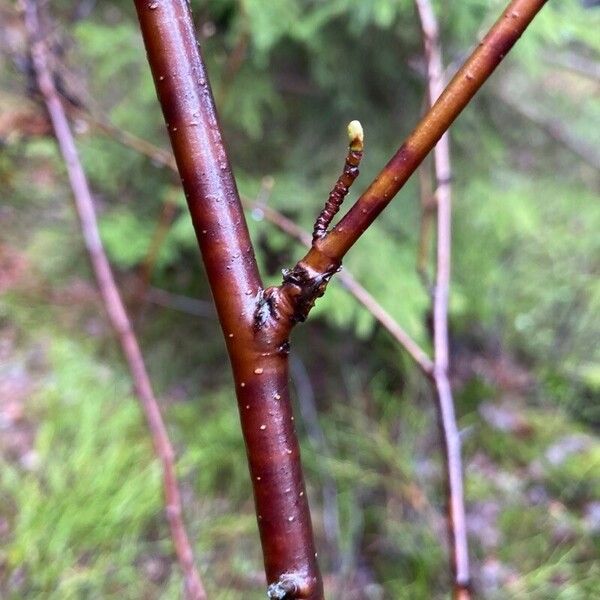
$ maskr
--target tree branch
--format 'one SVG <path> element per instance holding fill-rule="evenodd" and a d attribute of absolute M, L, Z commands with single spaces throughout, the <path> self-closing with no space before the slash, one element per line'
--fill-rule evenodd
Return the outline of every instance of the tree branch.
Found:
<path fill-rule="evenodd" d="M 451 263 L 451 174 L 449 136 L 446 131 L 434 148 L 434 167 L 437 185 L 435 196 L 437 203 L 437 248 L 436 275 L 433 293 L 434 382 L 437 398 L 438 417 L 446 467 L 447 507 L 447 522 L 450 546 L 451 564 L 453 576 L 454 597 L 466 600 L 470 597 L 470 580 L 464 497 L 460 438 L 456 421 L 454 403 L 448 376 L 449 357 L 448 336 L 448 305 Z M 442 93 L 444 88 L 442 58 L 439 40 L 439 30 L 436 17 L 429 0 L 415 0 L 422 32 L 427 68 L 429 104 L 433 105 Z"/>
<path fill-rule="evenodd" d="M 457 73 L 437 101 L 421 120 L 409 137 L 334 229 L 315 243 L 309 252 L 295 267 L 294 271 L 303 271 L 310 275 L 314 291 L 323 294 L 324 286 L 315 283 L 325 284 L 339 267 L 344 256 L 402 187 L 479 89 L 500 63 L 547 0 L 512 0 L 501 16 Z M 304 296 L 301 301 L 304 307 L 310 304 Z"/>
<path fill-rule="evenodd" d="M 129 367 L 135 390 L 146 418 L 156 454 L 161 462 L 166 515 L 176 555 L 183 573 L 187 599 L 192 600 L 205 600 L 206 596 L 202 581 L 195 566 L 192 548 L 184 525 L 182 504 L 176 478 L 175 455 L 157 401 L 155 397 L 139 346 L 119 293 L 99 235 L 92 197 L 63 107 L 55 87 L 47 62 L 48 51 L 44 43 L 35 0 L 27 0 L 25 7 L 25 21 L 30 41 L 31 55 L 39 89 L 46 105 L 58 143 L 66 165 L 84 240 L 102 299 L 110 321 L 117 335 Z"/>
<path fill-rule="evenodd" d="M 589 144 L 578 136 L 573 134 L 568 128 L 566 123 L 557 115 L 552 118 L 542 115 L 529 102 L 518 102 L 508 94 L 500 91 L 495 95 L 513 111 L 523 118 L 528 120 L 540 129 L 548 136 L 557 143 L 563 146 L 581 159 L 588 165 L 594 169 L 600 172 L 600 153 L 595 145 Z"/>
<path fill-rule="evenodd" d="M 283 306 L 274 307 L 272 300 L 263 289 L 237 190 L 221 137 L 211 91 L 196 40 L 188 2 L 184 0 L 136 0 L 135 4 L 150 64 L 213 296 L 224 335 L 233 371 L 243 434 L 245 439 L 270 597 L 321 600 L 324 594 L 317 562 L 310 515 L 301 467 L 299 446 L 295 432 L 289 392 L 288 339 L 291 327 Z"/>

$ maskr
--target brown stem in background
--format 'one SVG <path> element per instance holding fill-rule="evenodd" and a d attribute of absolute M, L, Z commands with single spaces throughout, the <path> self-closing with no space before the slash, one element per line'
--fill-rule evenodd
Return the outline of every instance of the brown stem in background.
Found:
<path fill-rule="evenodd" d="M 210 88 L 195 36 L 188 2 L 184 0 L 135 0 L 136 7 L 152 73 L 169 132 L 172 146 L 232 365 L 242 428 L 246 445 L 270 597 L 321 600 L 324 594 L 317 562 L 310 515 L 300 462 L 300 450 L 295 431 L 289 394 L 288 339 L 291 327 L 289 306 L 275 306 L 274 298 L 263 289 L 236 186 L 222 141 Z"/>
<path fill-rule="evenodd" d="M 136 292 L 136 296 L 139 302 L 144 298 L 151 282 L 152 274 L 161 249 L 168 234 L 177 211 L 177 206 L 173 191 L 169 190 L 162 204 L 161 211 L 150 242 L 149 247 L 139 273 L 140 278 Z"/>
<path fill-rule="evenodd" d="M 231 53 L 228 55 L 225 67 L 223 71 L 223 76 L 217 99 L 219 106 L 224 106 L 229 94 L 236 75 L 242 67 L 246 59 L 250 40 L 250 36 L 248 28 L 248 24 L 244 22 L 242 31 Z M 242 18 L 246 21 L 246 16 L 244 13 L 244 6 L 240 3 L 240 9 L 242 12 Z"/>
<path fill-rule="evenodd" d="M 84 119 L 90 126 L 116 140 L 124 146 L 132 149 L 149 158 L 158 165 L 168 167 L 176 172 L 177 168 L 172 153 L 165 149 L 157 146 L 123 129 L 112 124 L 106 118 L 92 114 L 87 110 L 69 103 L 68 108 L 68 112 L 79 118 Z M 63 96 L 63 99 L 70 102 L 69 99 Z"/>
<path fill-rule="evenodd" d="M 506 104 L 509 108 L 521 117 L 526 119 L 535 125 L 554 141 L 560 144 L 577 156 L 588 165 L 596 170 L 600 171 L 600 153 L 597 145 L 590 144 L 571 132 L 560 117 L 556 116 L 551 118 L 540 114 L 536 108 L 529 102 L 518 102 L 506 92 L 497 92 L 496 97 Z"/>
<path fill-rule="evenodd" d="M 435 196 L 437 203 L 437 248 L 436 273 L 433 296 L 434 375 L 433 380 L 437 397 L 438 418 L 446 465 L 447 509 L 447 523 L 450 546 L 451 564 L 454 580 L 453 585 L 455 598 L 468 599 L 470 582 L 468 548 L 463 486 L 463 478 L 460 440 L 451 388 L 448 377 L 449 359 L 448 332 L 448 305 L 451 263 L 451 173 L 449 136 L 447 131 L 434 148 L 434 168 L 437 185 Z M 443 92 L 444 87 L 442 58 L 439 39 L 439 29 L 435 14 L 429 0 L 415 0 L 422 32 L 427 69 L 429 104 L 433 105 Z"/>
<path fill-rule="evenodd" d="M 92 197 L 76 148 L 69 124 L 49 70 L 47 61 L 48 51 L 43 39 L 35 0 L 27 0 L 25 7 L 25 21 L 30 41 L 32 61 L 39 89 L 45 102 L 66 167 L 84 240 L 102 299 L 110 321 L 117 335 L 129 367 L 136 393 L 146 418 L 156 454 L 161 462 L 166 515 L 175 552 L 184 577 L 186 596 L 190 600 L 206 600 L 206 595 L 202 582 L 195 565 L 192 548 L 184 525 L 182 504 L 176 478 L 175 455 L 157 401 L 155 397 L 139 346 L 119 293 L 99 235 Z"/>
<path fill-rule="evenodd" d="M 313 448 L 313 452 L 322 459 L 331 459 L 331 452 L 324 433 L 320 425 L 314 390 L 306 367 L 300 358 L 292 353 L 290 360 L 290 371 L 292 383 L 296 391 L 297 403 L 309 441 Z M 330 472 L 326 464 L 320 463 L 319 468 L 322 484 L 323 514 L 323 524 L 324 536 L 328 546 L 330 559 L 334 572 L 338 572 L 340 565 L 340 524 L 338 500 L 338 490 L 335 478 Z"/>
<path fill-rule="evenodd" d="M 216 319 L 216 313 L 212 302 L 198 299 L 170 292 L 159 288 L 149 287 L 146 292 L 145 296 L 145 300 L 156 305 L 175 310 L 198 317 L 212 319 Z"/>

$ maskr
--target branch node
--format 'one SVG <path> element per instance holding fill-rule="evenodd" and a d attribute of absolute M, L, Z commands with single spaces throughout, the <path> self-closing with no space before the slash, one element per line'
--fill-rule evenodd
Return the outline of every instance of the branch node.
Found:
<path fill-rule="evenodd" d="M 348 124 L 347 130 L 349 139 L 349 148 L 342 173 L 336 182 L 327 199 L 325 206 L 319 215 L 315 223 L 313 231 L 313 245 L 318 240 L 325 236 L 328 228 L 341 206 L 345 197 L 348 193 L 351 186 L 359 174 L 359 165 L 362 158 L 363 150 L 364 134 L 361 122 L 354 120 Z"/>
<path fill-rule="evenodd" d="M 293 311 L 291 318 L 293 323 L 305 321 L 310 311 L 319 297 L 323 296 L 327 285 L 332 276 L 341 269 L 339 265 L 323 272 L 315 271 L 307 265 L 300 261 L 292 270 L 286 269 L 283 272 L 283 284 L 281 288 L 292 301 Z"/>
<path fill-rule="evenodd" d="M 267 598 L 274 600 L 289 600 L 307 598 L 311 593 L 311 586 L 307 578 L 295 573 L 291 573 L 281 575 L 278 581 L 269 585 L 267 591 Z"/>

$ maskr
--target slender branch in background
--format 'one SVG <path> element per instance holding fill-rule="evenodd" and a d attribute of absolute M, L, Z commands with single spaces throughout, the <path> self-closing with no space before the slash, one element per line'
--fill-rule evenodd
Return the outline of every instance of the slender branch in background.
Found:
<path fill-rule="evenodd" d="M 207 301 L 201 300 L 178 294 L 176 294 L 154 287 L 149 287 L 146 292 L 145 299 L 150 302 L 157 305 L 182 312 L 193 316 L 211 319 L 216 319 L 217 316 L 212 303 Z"/>
<path fill-rule="evenodd" d="M 102 299 L 111 323 L 117 335 L 130 370 L 136 392 L 146 418 L 155 450 L 162 467 L 166 514 L 176 555 L 183 573 L 187 599 L 192 600 L 205 600 L 206 596 L 202 581 L 194 563 L 193 551 L 184 525 L 182 504 L 176 478 L 175 455 L 157 401 L 155 397 L 139 346 L 119 293 L 99 235 L 92 197 L 76 148 L 67 118 L 47 64 L 48 51 L 44 42 L 35 0 L 28 0 L 25 4 L 25 21 L 30 41 L 31 55 L 39 89 L 44 99 L 67 170 L 83 237 Z"/>
<path fill-rule="evenodd" d="M 112 124 L 105 118 L 94 115 L 87 110 L 69 103 L 68 107 L 68 111 L 75 116 L 84 120 L 95 129 L 114 139 L 123 145 L 132 149 L 149 158 L 158 165 L 167 167 L 176 172 L 177 168 L 172 153 L 165 149 L 157 146 L 123 129 Z M 62 97 L 68 101 L 70 99 Z"/>
<path fill-rule="evenodd" d="M 546 63 L 559 68 L 570 71 L 588 79 L 596 83 L 600 83 L 600 61 L 582 55 L 575 52 L 569 52 L 558 55 L 554 53 L 550 56 L 544 56 L 543 59 Z"/>
<path fill-rule="evenodd" d="M 466 599 L 470 597 L 470 582 L 468 546 L 464 500 L 460 437 L 456 420 L 454 402 L 448 376 L 449 362 L 448 323 L 448 305 L 451 263 L 451 175 L 449 135 L 447 131 L 440 139 L 434 149 L 434 168 L 437 186 L 435 193 L 437 208 L 437 255 L 433 296 L 434 373 L 433 379 L 437 397 L 439 423 L 446 464 L 447 518 L 454 592 L 455 598 Z M 429 0 L 415 0 L 422 32 L 427 69 L 428 92 L 430 105 L 434 105 L 444 89 L 442 56 L 441 52 L 437 19 Z"/>
<path fill-rule="evenodd" d="M 151 281 L 152 274 L 161 249 L 168 234 L 177 211 L 177 205 L 173 190 L 169 190 L 166 197 L 162 203 L 160 215 L 155 227 L 145 258 L 140 269 L 138 286 L 137 286 L 136 295 L 139 305 L 145 296 Z"/>
<path fill-rule="evenodd" d="M 228 56 L 223 72 L 223 76 L 220 87 L 217 99 L 219 106 L 224 106 L 230 92 L 233 83 L 237 74 L 242 67 L 246 59 L 250 38 L 249 30 L 243 4 L 241 4 L 240 9 L 242 12 L 242 20 L 244 18 L 243 29 L 232 51 Z"/>
<path fill-rule="evenodd" d="M 326 438 L 320 425 L 313 387 L 307 370 L 301 359 L 296 355 L 292 354 L 290 361 L 290 373 L 297 396 L 298 404 L 309 441 L 316 455 L 323 458 L 330 458 L 331 454 Z M 329 472 L 327 468 L 320 467 L 322 482 L 323 510 L 323 527 L 326 540 L 328 544 L 335 572 L 340 569 L 340 524 L 338 500 L 338 491 L 335 479 Z"/>

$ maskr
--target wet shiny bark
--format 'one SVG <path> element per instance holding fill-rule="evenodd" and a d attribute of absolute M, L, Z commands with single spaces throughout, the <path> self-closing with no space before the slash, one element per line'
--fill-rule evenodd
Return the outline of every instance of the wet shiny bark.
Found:
<path fill-rule="evenodd" d="M 305 598 L 319 600 L 324 594 L 318 567 L 289 395 L 288 376 L 288 339 L 293 326 L 306 318 L 316 299 L 323 294 L 330 278 L 338 271 L 345 254 L 396 194 L 499 63 L 544 4 L 546 0 L 514 0 L 411 135 L 360 198 L 333 230 L 317 237 L 307 255 L 285 274 L 281 286 L 263 289 L 230 165 L 224 148 L 207 77 L 196 41 L 187 0 L 135 0 L 150 64 L 231 361 L 242 426 L 250 468 L 270 598 Z"/>
<path fill-rule="evenodd" d="M 199 50 L 186 0 L 155 1 L 135 0 L 147 53 L 210 285 L 233 369 L 241 421 L 250 468 L 268 583 L 273 586 L 271 594 L 286 593 L 285 597 L 317 600 L 323 597 L 321 578 L 318 570 L 309 509 L 301 469 L 299 446 L 295 432 L 288 387 L 288 338 L 293 320 L 273 317 L 273 306 L 266 300 L 236 186 L 222 140 L 211 91 Z"/>

